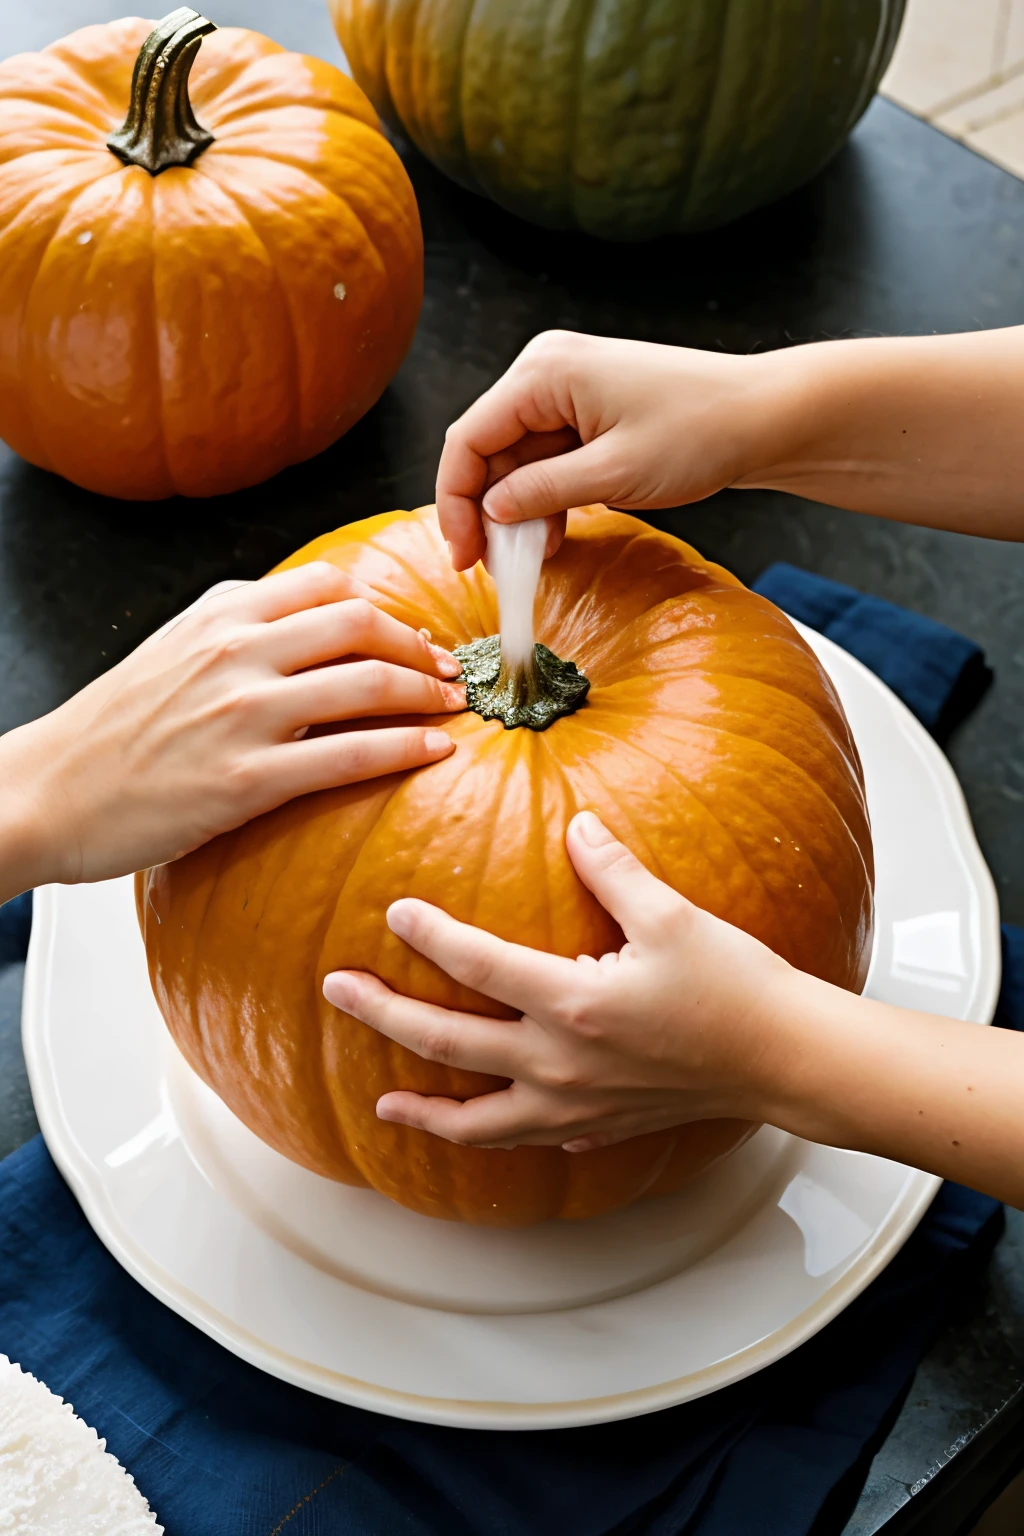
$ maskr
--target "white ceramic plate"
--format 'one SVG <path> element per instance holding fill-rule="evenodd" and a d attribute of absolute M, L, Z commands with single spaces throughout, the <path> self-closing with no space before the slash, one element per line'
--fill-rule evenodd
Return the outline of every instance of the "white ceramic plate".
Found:
<path fill-rule="evenodd" d="M 524 1232 L 491 1231 L 432 1221 L 303 1171 L 257 1141 L 194 1076 L 170 1043 L 150 992 L 129 879 L 92 887 L 50 887 L 38 893 L 25 988 L 24 1040 L 36 1109 L 48 1146 L 101 1240 L 141 1285 L 231 1350 L 274 1375 L 334 1399 L 404 1418 L 489 1429 L 546 1428 L 590 1424 L 653 1411 L 716 1390 L 772 1362 L 810 1337 L 852 1300 L 897 1252 L 934 1197 L 938 1180 L 880 1159 L 811 1145 L 768 1128 L 688 1191 L 584 1224 L 553 1223 Z M 877 869 L 877 938 L 867 989 L 875 997 L 985 1024 L 992 1019 L 1000 978 L 996 896 L 950 765 L 913 717 L 871 673 L 830 642 L 804 631 L 836 682 L 862 753 L 875 838 Z"/>

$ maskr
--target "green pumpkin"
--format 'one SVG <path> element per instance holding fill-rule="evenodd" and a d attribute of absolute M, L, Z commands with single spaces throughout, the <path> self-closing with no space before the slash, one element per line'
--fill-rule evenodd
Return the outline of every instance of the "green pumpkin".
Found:
<path fill-rule="evenodd" d="M 631 240 L 719 226 L 800 186 L 836 153 L 870 101 L 891 55 L 903 16 L 904 0 L 329 0 L 334 23 L 356 80 L 384 118 L 457 182 L 531 221 L 551 229 L 579 229 L 608 239 Z"/>

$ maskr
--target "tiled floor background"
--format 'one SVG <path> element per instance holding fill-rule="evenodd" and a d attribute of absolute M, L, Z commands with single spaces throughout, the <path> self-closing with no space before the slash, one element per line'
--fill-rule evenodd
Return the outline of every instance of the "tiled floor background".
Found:
<path fill-rule="evenodd" d="M 909 0 L 897 51 L 881 87 L 883 94 L 1018 175 L 1024 178 L 1024 0 Z"/>

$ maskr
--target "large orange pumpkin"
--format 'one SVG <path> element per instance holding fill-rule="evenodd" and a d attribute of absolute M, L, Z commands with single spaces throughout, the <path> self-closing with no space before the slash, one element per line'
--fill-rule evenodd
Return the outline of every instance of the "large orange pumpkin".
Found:
<path fill-rule="evenodd" d="M 472 711 L 442 722 L 458 743 L 450 759 L 412 772 L 301 798 L 138 880 L 138 907 L 156 997 L 175 1040 L 195 1070 L 251 1129 L 287 1156 L 329 1178 L 370 1186 L 423 1213 L 492 1225 L 595 1214 L 678 1186 L 738 1144 L 752 1128 L 732 1120 L 690 1125 L 577 1156 L 556 1148 L 468 1149 L 375 1118 L 379 1094 L 398 1087 L 465 1098 L 493 1086 L 493 1080 L 427 1063 L 327 1005 L 320 992 L 325 973 L 339 966 L 370 969 L 400 991 L 434 1002 L 500 1014 L 500 1007 L 456 985 L 388 931 L 384 909 L 398 895 L 417 895 L 507 938 L 571 956 L 617 948 L 622 934 L 574 874 L 563 845 L 567 823 L 578 808 L 593 808 L 653 871 L 696 902 L 757 936 L 797 966 L 849 989 L 864 983 L 872 929 L 872 853 L 859 758 L 835 690 L 814 655 L 781 612 L 675 538 L 601 507 L 572 512 L 563 548 L 544 567 L 537 602 L 539 638 L 590 678 L 585 703 L 544 730 L 509 729 Z M 494 585 L 482 569 L 453 573 L 432 508 L 383 515 L 324 536 L 285 561 L 331 560 L 386 611 L 455 647 L 497 630 Z"/>
<path fill-rule="evenodd" d="M 210 495 L 251 485 L 326 448 L 377 400 L 410 345 L 422 298 L 422 238 L 412 186 L 362 92 L 337 69 L 238 28 L 218 31 L 193 11 L 179 10 L 159 24 L 132 18 L 83 29 L 44 50 L 0 63 L 0 435 L 23 457 L 92 490 L 128 499 Z"/>

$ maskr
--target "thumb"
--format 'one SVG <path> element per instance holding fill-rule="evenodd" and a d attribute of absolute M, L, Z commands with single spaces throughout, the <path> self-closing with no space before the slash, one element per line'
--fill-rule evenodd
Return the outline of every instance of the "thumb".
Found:
<path fill-rule="evenodd" d="M 567 509 L 615 498 L 617 488 L 613 482 L 610 470 L 608 449 L 600 438 L 571 451 L 536 460 L 513 469 L 489 488 L 482 498 L 483 511 L 495 521 L 506 523 L 551 516 Z"/>
<path fill-rule="evenodd" d="M 585 811 L 574 816 L 567 831 L 567 848 L 574 867 L 583 882 L 617 922 L 628 940 L 642 940 L 660 937 L 666 924 L 681 916 L 687 904 L 673 889 L 655 877 L 604 825 L 593 812 Z"/>

